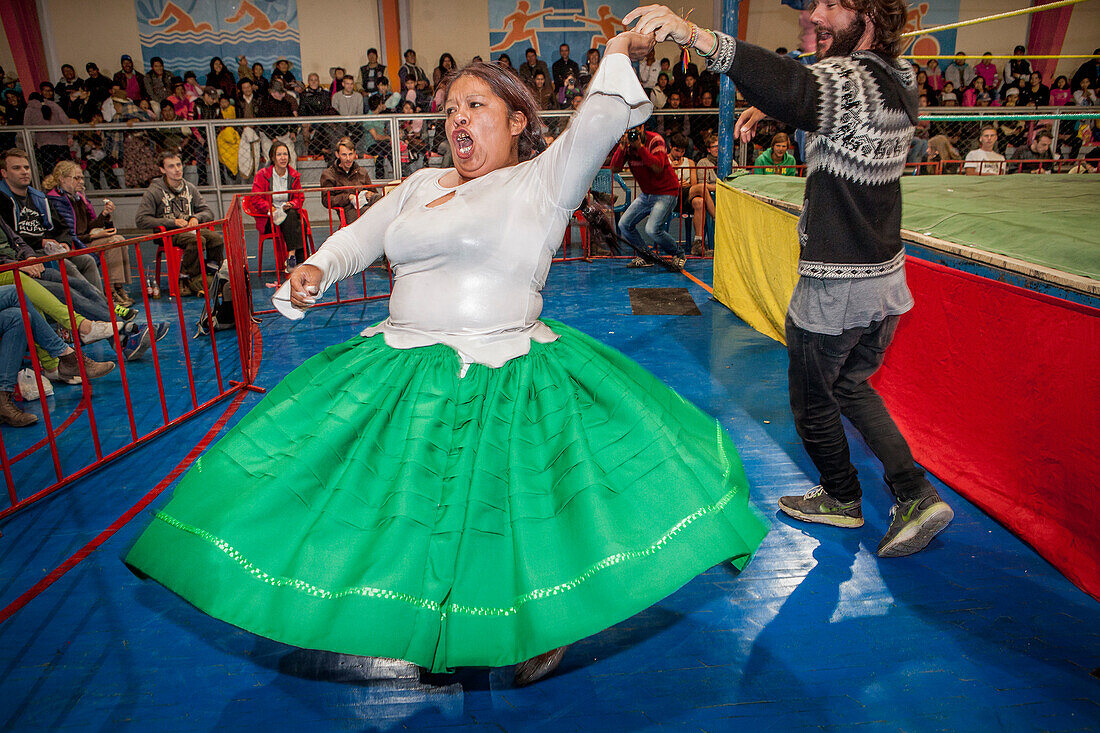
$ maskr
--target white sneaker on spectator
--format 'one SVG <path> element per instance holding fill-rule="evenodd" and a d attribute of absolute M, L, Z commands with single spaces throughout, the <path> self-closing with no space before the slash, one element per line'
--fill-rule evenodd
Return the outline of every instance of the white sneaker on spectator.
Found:
<path fill-rule="evenodd" d="M 104 339 L 111 338 L 114 334 L 114 330 L 110 322 L 102 321 L 89 321 L 91 324 L 90 330 L 86 333 L 81 333 L 81 340 L 82 344 L 89 344 Z"/>

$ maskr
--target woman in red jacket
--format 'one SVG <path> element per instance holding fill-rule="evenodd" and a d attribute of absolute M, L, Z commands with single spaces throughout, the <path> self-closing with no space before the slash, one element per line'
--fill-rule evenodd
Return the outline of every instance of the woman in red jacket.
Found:
<path fill-rule="evenodd" d="M 270 232 L 272 224 L 278 226 L 290 254 L 286 263 L 287 273 L 305 258 L 302 227 L 302 211 L 304 207 L 304 196 L 301 192 L 301 183 L 299 173 L 289 165 L 290 155 L 288 146 L 283 141 L 275 141 L 269 150 L 268 160 L 272 163 L 256 172 L 252 188 L 253 193 L 274 192 L 271 197 L 261 196 L 253 197 L 253 211 L 267 213 L 266 218 L 262 216 L 256 221 L 264 233 Z"/>

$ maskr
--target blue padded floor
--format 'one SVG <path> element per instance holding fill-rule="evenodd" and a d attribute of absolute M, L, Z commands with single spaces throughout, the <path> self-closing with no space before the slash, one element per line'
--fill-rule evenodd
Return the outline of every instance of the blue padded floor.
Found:
<path fill-rule="evenodd" d="M 404 664 L 306 652 L 263 639 L 207 617 L 162 587 L 133 578 L 119 560 L 148 519 L 141 515 L 0 627 L 0 728 L 7 730 L 329 730 L 556 731 L 869 729 L 894 731 L 1093 730 L 1100 728 L 1100 607 L 1024 544 L 944 485 L 936 486 L 956 510 L 955 522 L 923 552 L 908 558 L 881 560 L 873 553 L 888 523 L 889 500 L 877 462 L 853 433 L 853 457 L 864 481 L 866 526 L 856 531 L 799 524 L 776 514 L 777 497 L 808 490 L 816 477 L 794 431 L 787 402 L 785 349 L 747 327 L 686 278 L 652 269 L 628 270 L 622 261 L 555 264 L 545 291 L 545 316 L 561 319 L 620 349 L 722 422 L 738 447 L 753 489 L 753 501 L 773 527 L 755 559 L 740 573 L 719 565 L 639 615 L 570 647 L 559 673 L 527 689 L 512 688 L 511 669 L 467 670 L 431 678 Z M 138 501 L 184 457 L 222 412 L 219 405 L 159 440 L 3 523 L 0 544 L 0 609 L 28 589 Z M 261 325 L 264 353 L 258 384 L 268 388 L 308 356 L 385 316 L 385 300 L 321 310 L 296 323 L 268 316 Z M 688 287 L 702 314 L 698 316 L 631 316 L 630 287 Z M 710 262 L 691 261 L 689 270 L 709 281 Z M 175 390 L 186 393 L 181 369 L 174 370 Z M 259 400 L 250 395 L 230 425 Z"/>

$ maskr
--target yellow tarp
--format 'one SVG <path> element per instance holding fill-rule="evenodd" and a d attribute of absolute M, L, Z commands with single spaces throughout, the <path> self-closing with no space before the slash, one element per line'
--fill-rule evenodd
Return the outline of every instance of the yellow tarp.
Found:
<path fill-rule="evenodd" d="M 785 315 L 796 282 L 799 251 L 797 232 L 797 217 L 764 203 L 737 189 L 719 181 L 716 194 L 716 243 L 714 259 L 714 296 L 750 326 L 781 343 L 785 343 L 784 332 Z"/>

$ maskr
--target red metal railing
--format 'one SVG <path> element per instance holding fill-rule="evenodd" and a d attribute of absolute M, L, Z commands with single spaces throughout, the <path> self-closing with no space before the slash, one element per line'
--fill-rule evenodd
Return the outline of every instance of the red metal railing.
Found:
<path fill-rule="evenodd" d="M 35 344 L 24 283 L 31 277 L 18 271 L 33 265 L 58 266 L 69 320 L 61 326 L 70 332 L 80 371 L 80 396 L 68 415 L 59 420 L 52 412 L 41 363 L 36 348 L 29 348 L 45 435 L 13 453 L 8 445 L 19 442 L 19 431 L 32 429 L 6 427 L 0 431 L 0 462 L 10 505 L 0 511 L 0 520 L 48 496 L 179 425 L 242 389 L 251 389 L 258 366 L 252 349 L 258 332 L 251 318 L 246 277 L 247 265 L 239 202 L 233 201 L 228 218 L 177 231 L 196 231 L 200 262 L 204 262 L 203 232 L 221 230 L 225 239 L 240 364 L 240 379 L 227 380 L 217 343 L 228 336 L 207 328 L 207 335 L 191 345 L 197 307 L 176 298 L 174 308 L 154 308 L 145 286 L 148 271 L 140 245 L 154 241 L 159 247 L 174 246 L 159 233 L 82 249 L 75 253 L 61 254 L 0 266 L 0 273 L 13 272 L 27 344 Z M 91 254 L 99 258 L 104 282 L 104 296 L 109 314 L 115 314 L 113 291 L 105 253 L 121 247 L 135 247 L 134 267 L 142 292 L 140 304 L 144 309 L 144 324 L 149 330 L 149 361 L 126 361 L 117 319 L 112 318 L 111 350 L 118 367 L 118 383 L 111 375 L 94 384 L 88 379 L 84 359 L 86 349 L 80 336 L 67 267 L 62 263 L 76 254 Z M 171 346 L 157 340 L 153 310 L 168 311 L 169 328 L 176 335 Z M 48 448 L 54 480 L 43 488 L 33 475 L 42 449 Z M 95 454 L 76 467 L 64 465 L 78 460 L 74 455 L 87 438 Z M 211 284 L 202 267 L 203 297 L 207 315 L 212 312 Z M 187 386 L 183 404 L 179 404 L 178 376 L 171 379 L 165 373 L 171 371 L 185 373 Z M 112 399 L 126 411 L 120 431 L 119 417 L 108 408 L 97 413 L 97 407 L 109 408 Z M 119 446 L 109 450 L 103 448 L 104 433 Z M 151 381 L 157 386 L 155 397 L 140 385 Z M 55 393 L 56 410 L 66 401 Z M 160 418 L 147 419 L 150 405 Z"/>

